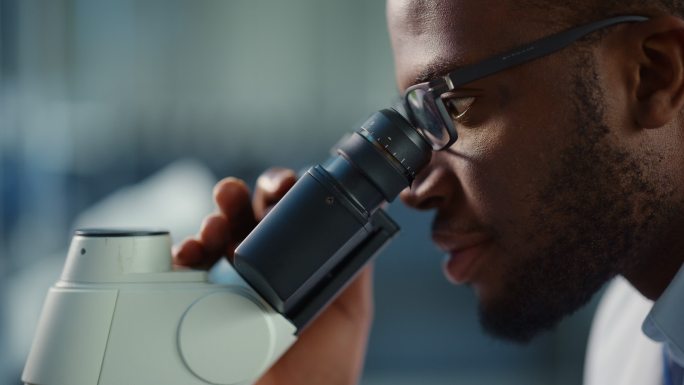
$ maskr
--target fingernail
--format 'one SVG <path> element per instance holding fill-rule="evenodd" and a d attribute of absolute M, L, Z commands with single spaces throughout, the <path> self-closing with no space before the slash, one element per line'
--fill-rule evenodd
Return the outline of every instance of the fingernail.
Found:
<path fill-rule="evenodd" d="M 268 175 L 264 174 L 258 178 L 257 183 L 261 189 L 265 190 L 265 191 L 270 193 L 274 193 L 278 190 L 280 183 L 281 178 L 279 178 L 277 174 L 275 175 Z"/>

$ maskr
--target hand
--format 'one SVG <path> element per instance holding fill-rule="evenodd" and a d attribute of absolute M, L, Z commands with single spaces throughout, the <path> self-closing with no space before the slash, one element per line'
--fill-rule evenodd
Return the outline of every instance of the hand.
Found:
<path fill-rule="evenodd" d="M 297 341 L 258 381 L 257 385 L 273 385 L 280 384 L 297 385 L 301 384 L 330 385 L 356 384 L 362 371 L 367 341 L 373 314 L 372 293 L 372 266 L 363 269 L 338 297 L 301 333 Z M 296 183 L 296 175 L 290 170 L 274 168 L 267 171 L 258 178 L 254 195 L 251 201 L 248 187 L 243 181 L 230 177 L 222 180 L 215 187 L 213 197 L 220 211 L 205 218 L 198 236 L 185 241 L 174 254 L 174 264 L 195 268 L 210 268 L 222 255 L 232 259 L 235 248 L 273 206 Z"/>

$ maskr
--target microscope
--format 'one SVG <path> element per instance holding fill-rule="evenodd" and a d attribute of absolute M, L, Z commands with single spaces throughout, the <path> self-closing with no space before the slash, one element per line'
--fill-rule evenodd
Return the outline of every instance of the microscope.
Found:
<path fill-rule="evenodd" d="M 430 162 L 432 147 L 394 108 L 375 112 L 353 135 L 342 140 L 334 155 L 325 162 L 310 168 L 236 249 L 232 263 L 234 270 L 229 282 L 221 285 L 209 282 L 205 271 L 173 269 L 171 262 L 171 239 L 168 231 L 152 229 L 82 229 L 75 232 L 60 279 L 48 292 L 22 378 L 26 385 L 145 385 L 161 383 L 168 385 L 240 385 L 254 383 L 296 341 L 299 334 L 352 279 L 355 275 L 398 231 L 399 227 L 382 209 L 383 204 L 394 200 L 401 190 L 411 185 L 416 174 Z"/>

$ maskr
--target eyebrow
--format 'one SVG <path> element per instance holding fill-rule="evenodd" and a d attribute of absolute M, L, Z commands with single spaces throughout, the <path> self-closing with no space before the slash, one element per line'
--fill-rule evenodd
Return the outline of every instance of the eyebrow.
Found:
<path fill-rule="evenodd" d="M 413 84 L 417 84 L 427 82 L 434 79 L 445 75 L 450 72 L 451 72 L 463 66 L 454 65 L 453 63 L 449 63 L 448 60 L 439 60 L 425 66 L 419 73 L 415 76 Z"/>

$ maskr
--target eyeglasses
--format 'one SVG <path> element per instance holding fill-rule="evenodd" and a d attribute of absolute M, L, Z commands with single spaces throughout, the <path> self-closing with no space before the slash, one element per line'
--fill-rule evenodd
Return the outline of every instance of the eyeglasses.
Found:
<path fill-rule="evenodd" d="M 637 22 L 648 20 L 645 16 L 618 16 L 587 24 L 557 33 L 474 64 L 463 67 L 431 81 L 417 84 L 410 87 L 406 90 L 401 104 L 407 116 L 411 122 L 432 146 L 436 152 L 452 145 L 457 139 L 455 123 L 442 98 L 443 94 L 463 85 L 476 80 L 555 52 L 571 44 L 589 33 L 620 23 Z"/>

